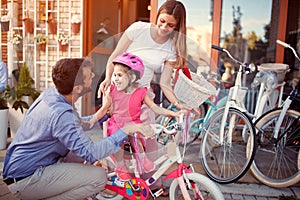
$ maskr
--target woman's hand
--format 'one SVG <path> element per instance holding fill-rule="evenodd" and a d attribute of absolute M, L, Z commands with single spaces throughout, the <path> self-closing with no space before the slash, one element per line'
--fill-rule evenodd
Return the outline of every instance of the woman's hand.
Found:
<path fill-rule="evenodd" d="M 111 83 L 111 80 L 107 78 L 104 78 L 106 79 L 102 82 L 100 84 L 98 92 L 98 98 L 100 98 L 102 93 L 104 93 L 109 87 Z"/>

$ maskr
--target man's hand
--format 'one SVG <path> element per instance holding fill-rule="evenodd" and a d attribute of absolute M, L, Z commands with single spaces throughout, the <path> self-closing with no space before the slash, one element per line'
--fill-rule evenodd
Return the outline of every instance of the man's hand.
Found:
<path fill-rule="evenodd" d="M 145 139 L 150 138 L 154 136 L 155 136 L 154 130 L 148 125 L 142 124 L 131 124 L 127 125 L 122 128 L 125 133 L 129 135 L 131 135 L 136 132 L 140 132 L 144 137 Z"/>

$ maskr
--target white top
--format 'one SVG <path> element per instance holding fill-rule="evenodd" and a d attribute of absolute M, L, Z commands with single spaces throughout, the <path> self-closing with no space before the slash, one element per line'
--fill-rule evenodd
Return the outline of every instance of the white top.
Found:
<path fill-rule="evenodd" d="M 132 41 L 128 48 L 127 47 L 127 52 L 130 52 L 140 57 L 143 62 L 145 67 L 143 76 L 141 80 L 139 80 L 139 87 L 150 87 L 150 83 L 154 75 L 154 71 L 158 72 L 161 68 L 165 61 L 176 62 L 176 52 L 171 39 L 162 44 L 156 43 L 152 38 L 150 34 L 151 23 L 143 22 L 134 22 L 125 32 L 126 36 Z"/>

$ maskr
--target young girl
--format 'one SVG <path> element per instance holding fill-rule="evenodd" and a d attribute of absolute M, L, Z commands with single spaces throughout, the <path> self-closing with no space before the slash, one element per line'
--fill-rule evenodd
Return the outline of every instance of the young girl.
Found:
<path fill-rule="evenodd" d="M 106 94 L 104 104 L 96 113 L 93 118 L 89 122 L 91 126 L 100 119 L 112 108 L 112 115 L 108 122 L 108 126 L 107 135 L 109 136 L 127 124 L 134 123 L 142 123 L 140 116 L 142 111 L 141 106 L 145 103 L 155 114 L 179 117 L 181 111 L 177 113 L 163 108 L 156 105 L 147 93 L 148 89 L 146 88 L 137 88 L 137 81 L 144 75 L 144 66 L 142 60 L 138 57 L 130 53 L 124 53 L 113 60 L 114 67 L 112 79 L 113 83 L 110 87 L 109 94 Z M 120 150 L 115 156 L 117 163 L 116 171 L 119 178 L 123 180 L 130 180 L 130 175 L 126 170 L 123 161 L 123 150 Z M 146 157 L 142 145 L 141 140 L 139 140 L 139 151 L 141 155 L 139 155 L 142 161 L 142 165 L 146 173 L 155 169 L 155 164 Z"/>

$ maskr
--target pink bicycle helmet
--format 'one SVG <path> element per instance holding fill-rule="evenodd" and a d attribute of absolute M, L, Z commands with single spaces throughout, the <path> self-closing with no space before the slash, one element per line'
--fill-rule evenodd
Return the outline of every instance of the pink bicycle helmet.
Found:
<path fill-rule="evenodd" d="M 144 71 L 144 66 L 142 60 L 137 56 L 130 53 L 124 53 L 116 57 L 113 61 L 114 64 L 117 63 L 123 64 L 127 66 L 133 70 L 135 70 L 139 72 L 140 74 L 140 79 L 143 75 Z"/>

